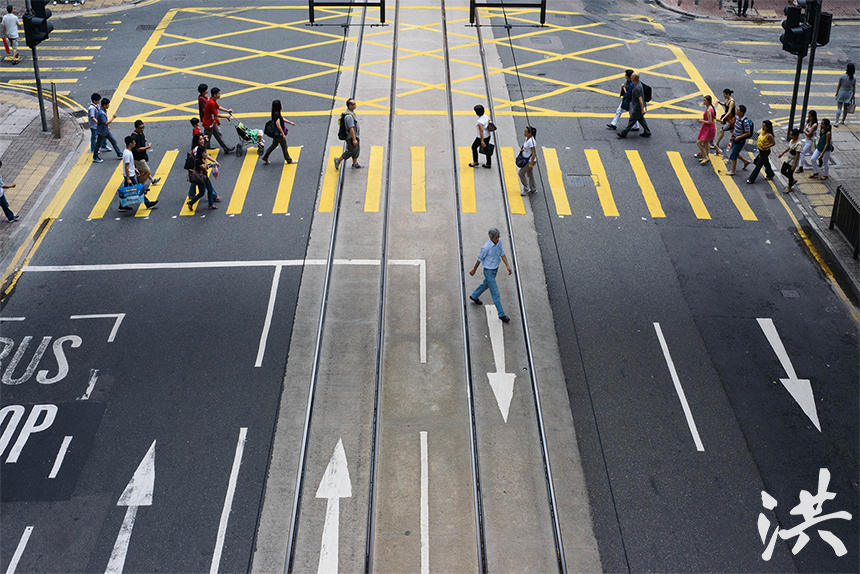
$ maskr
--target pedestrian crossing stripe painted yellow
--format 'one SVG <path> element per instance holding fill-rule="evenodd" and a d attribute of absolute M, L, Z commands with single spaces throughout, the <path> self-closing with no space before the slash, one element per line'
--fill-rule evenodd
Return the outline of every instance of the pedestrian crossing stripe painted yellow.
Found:
<path fill-rule="evenodd" d="M 626 150 L 626 154 L 636 177 L 647 206 L 652 217 L 656 218 L 661 217 L 665 217 L 665 213 L 651 181 L 648 175 L 643 162 L 638 151 L 634 150 Z"/>
<path fill-rule="evenodd" d="M 333 165 L 333 159 L 341 156 L 343 151 L 343 146 L 330 146 L 329 159 L 326 164 L 324 179 L 320 195 L 319 208 L 319 212 L 332 212 L 333 210 L 338 174 Z M 344 162 L 341 167 L 345 169 L 347 166 Z"/>
<path fill-rule="evenodd" d="M 722 156 L 711 156 L 713 165 L 716 172 L 733 202 L 744 220 L 749 221 L 757 221 L 757 218 L 749 206 L 743 195 L 732 177 L 727 175 L 727 169 Z"/>
<path fill-rule="evenodd" d="M 289 212 L 289 206 L 297 168 L 297 163 L 300 157 L 301 147 L 297 146 L 295 147 L 288 147 L 288 151 L 293 163 L 291 164 L 284 163 L 273 210 L 273 214 L 284 214 Z"/>
<path fill-rule="evenodd" d="M 513 147 L 503 147 L 500 149 L 501 155 L 501 161 L 508 195 L 508 199 L 510 210 L 512 214 L 526 214 L 525 207 L 523 198 L 520 194 L 520 185 L 518 177 L 518 173 L 515 161 L 515 151 Z"/>
<path fill-rule="evenodd" d="M 425 146 L 413 146 L 410 148 L 411 154 L 412 173 L 411 176 L 411 208 L 412 212 L 418 212 L 422 213 L 426 212 L 426 193 L 425 170 Z"/>
<path fill-rule="evenodd" d="M 194 204 L 193 208 L 189 209 L 187 205 L 187 201 L 183 201 L 183 206 L 180 212 L 179 216 L 187 216 L 194 215 L 196 212 L 197 207 L 198 207 L 204 198 L 208 198 L 204 193 L 204 196 Z M 208 151 L 209 155 L 216 160 L 221 148 L 216 149 Z M 198 191 L 195 186 L 195 196 Z M 217 195 L 217 189 L 216 191 L 216 197 Z"/>
<path fill-rule="evenodd" d="M 364 212 L 377 212 L 379 211 L 382 182 L 383 152 L 383 146 L 371 146 L 370 155 L 368 162 L 368 172 L 366 188 Z"/>
<path fill-rule="evenodd" d="M 163 157 L 153 177 L 154 178 L 161 178 L 159 184 L 155 185 L 151 185 L 147 197 L 148 201 L 153 201 L 157 200 L 161 190 L 166 185 L 168 176 L 171 168 L 174 163 L 179 152 L 178 150 L 170 150 L 165 152 Z M 150 215 L 151 210 L 146 208 L 145 203 L 139 203 L 135 216 L 138 217 L 146 217 Z"/>
<path fill-rule="evenodd" d="M 564 186 L 562 173 L 560 167 L 556 150 L 552 148 L 543 148 L 544 161 L 546 168 L 547 175 L 556 209 L 557 215 L 571 215 L 570 207 Z"/>
<path fill-rule="evenodd" d="M 671 151 L 667 151 L 667 155 L 686 196 L 695 214 L 698 219 L 712 219 L 700 196 L 679 152 Z"/>
<path fill-rule="evenodd" d="M 620 215 L 617 209 L 606 174 L 605 170 L 600 159 L 598 151 L 593 149 L 585 149 L 584 152 L 592 174 L 595 180 L 595 186 L 605 217 L 615 216 L 616 217 Z"/>
<path fill-rule="evenodd" d="M 247 194 L 250 187 L 250 182 L 255 168 L 259 160 L 257 153 L 246 153 L 244 157 L 243 163 L 226 212 L 228 214 L 241 214 Z"/>
<path fill-rule="evenodd" d="M 99 219 L 103 218 L 107 210 L 117 193 L 117 190 L 123 182 L 123 165 L 121 161 L 115 169 L 112 175 L 100 196 L 96 204 L 89 215 L 89 219 Z"/>
<path fill-rule="evenodd" d="M 472 159 L 471 147 L 459 147 L 460 173 L 460 185 L 461 207 L 462 213 L 476 213 L 476 198 L 474 172 L 475 168 L 469 166 Z"/>

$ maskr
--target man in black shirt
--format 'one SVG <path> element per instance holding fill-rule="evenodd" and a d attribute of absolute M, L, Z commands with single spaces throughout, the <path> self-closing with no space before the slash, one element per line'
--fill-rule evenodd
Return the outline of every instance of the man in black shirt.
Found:
<path fill-rule="evenodd" d="M 134 139 L 136 144 L 132 151 L 134 157 L 136 170 L 139 172 L 138 183 L 142 184 L 148 189 L 150 180 L 152 184 L 157 184 L 162 178 L 151 179 L 151 172 L 147 162 L 149 158 L 147 151 L 152 148 L 152 143 L 147 143 L 144 133 L 144 125 L 143 121 L 138 119 L 134 122 L 135 130 L 131 135 Z"/>

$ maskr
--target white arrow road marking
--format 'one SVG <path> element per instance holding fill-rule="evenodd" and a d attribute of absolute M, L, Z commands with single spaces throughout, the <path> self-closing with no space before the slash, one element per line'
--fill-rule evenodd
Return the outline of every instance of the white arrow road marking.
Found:
<path fill-rule="evenodd" d="M 773 322 L 771 318 L 756 318 L 758 322 L 779 360 L 788 378 L 780 379 L 781 382 L 811 421 L 820 432 L 821 428 L 818 416 L 810 380 L 806 379 L 798 379 L 795 371 Z"/>
<path fill-rule="evenodd" d="M 505 423 L 508 416 L 516 373 L 505 373 L 505 364 L 503 324 L 497 315 L 497 311 L 494 306 L 485 305 L 489 330 L 496 369 L 496 373 L 487 373 L 488 377 Z"/>
<path fill-rule="evenodd" d="M 693 437 L 698 452 L 703 452 L 704 448 L 683 389 L 668 348 L 659 323 L 654 321 L 653 325 L 657 335 L 678 396 L 687 421 L 689 429 Z"/>
<path fill-rule="evenodd" d="M 352 496 L 351 485 L 344 448 L 341 439 L 339 439 L 316 493 L 316 498 L 324 498 L 328 500 L 324 525 L 318 570 L 318 574 L 329 574 L 338 572 L 339 514 L 339 498 L 347 498 Z"/>
<path fill-rule="evenodd" d="M 70 316 L 70 320 L 83 319 L 115 318 L 115 323 L 109 335 L 107 342 L 114 342 L 115 337 L 120 326 L 125 316 L 125 313 L 119 313 L 117 314 L 100 314 L 78 315 L 74 315 Z"/>
<path fill-rule="evenodd" d="M 247 427 L 241 427 L 234 457 L 233 465 L 229 479 L 227 491 L 218 530 L 215 549 L 210 567 L 210 574 L 216 574 L 219 569 L 229 515 L 231 511 L 234 496 L 247 433 Z"/>
<path fill-rule="evenodd" d="M 27 526 L 18 544 L 11 560 L 6 570 L 6 574 L 14 574 L 21 557 L 25 549 L 33 529 L 33 526 Z"/>
<path fill-rule="evenodd" d="M 99 369 L 91 369 L 89 382 L 87 388 L 83 396 L 77 398 L 76 400 L 88 400 L 94 388 L 98 378 Z"/>
<path fill-rule="evenodd" d="M 421 491 L 420 503 L 421 547 L 421 574 L 429 574 L 429 488 L 428 465 L 428 452 L 427 431 L 420 431 L 421 465 L 421 483 L 420 487 Z"/>
<path fill-rule="evenodd" d="M 138 506 L 151 506 L 154 487 L 155 461 L 155 447 L 156 443 L 155 439 L 117 502 L 117 506 L 127 506 L 128 508 L 113 549 L 106 569 L 105 574 L 120 574 L 123 570 L 129 543 L 135 520 Z"/>

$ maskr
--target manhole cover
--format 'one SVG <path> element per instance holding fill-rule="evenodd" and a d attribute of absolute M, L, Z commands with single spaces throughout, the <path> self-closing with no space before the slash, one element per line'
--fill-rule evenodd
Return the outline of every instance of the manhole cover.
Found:
<path fill-rule="evenodd" d="M 593 179 L 590 174 L 584 175 L 567 173 L 567 177 L 570 183 L 574 187 L 580 187 L 593 186 Z"/>
<path fill-rule="evenodd" d="M 137 28 L 138 31 L 151 31 L 156 29 L 156 25 L 139 25 Z"/>
<path fill-rule="evenodd" d="M 186 58 L 186 54 L 168 54 L 163 57 L 161 61 L 174 62 L 182 61 Z"/>
<path fill-rule="evenodd" d="M 781 292 L 784 298 L 799 298 L 799 294 L 798 291 L 794 290 L 781 290 Z"/>
<path fill-rule="evenodd" d="M 533 44 L 551 44 L 552 42 L 550 38 L 540 37 L 531 37 L 530 40 Z"/>

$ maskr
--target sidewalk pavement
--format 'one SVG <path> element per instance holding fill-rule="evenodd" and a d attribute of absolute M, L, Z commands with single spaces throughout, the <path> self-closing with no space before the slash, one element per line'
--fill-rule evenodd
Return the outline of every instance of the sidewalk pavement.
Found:
<path fill-rule="evenodd" d="M 655 0 L 658 5 L 666 9 L 693 17 L 735 20 L 766 20 L 781 21 L 785 18 L 783 10 L 789 3 L 785 0 L 750 0 L 750 6 L 745 17 L 738 17 L 738 4 L 736 0 Z M 860 16 L 856 0 L 828 0 L 823 11 L 832 13 L 834 21 L 841 20 L 857 20 Z"/>
<path fill-rule="evenodd" d="M 37 97 L 26 94 L 0 89 L 0 172 L 6 185 L 15 184 L 15 188 L 4 190 L 13 212 L 20 217 L 19 221 L 11 223 L 0 217 L 0 299 L 11 271 L 10 264 L 20 265 L 24 255 L 36 239 L 35 230 L 44 228 L 43 215 L 49 203 L 59 189 L 74 163 L 89 145 L 89 129 L 85 133 L 81 121 L 86 124 L 86 118 L 78 118 L 60 109 L 61 139 L 53 139 L 53 115 L 50 99 L 45 100 L 48 131 L 43 133 Z"/>
<path fill-rule="evenodd" d="M 138 4 L 144 0 L 51 0 L 48 7 L 56 17 L 62 18 L 76 15 L 80 13 L 89 13 L 97 11 L 107 11 L 123 4 Z M 7 0 L 7 4 L 12 4 L 14 8 L 13 12 L 20 18 L 24 15 L 25 9 L 23 0 L 13 3 L 13 0 Z M 23 46 L 23 30 L 21 33 L 21 43 Z"/>

